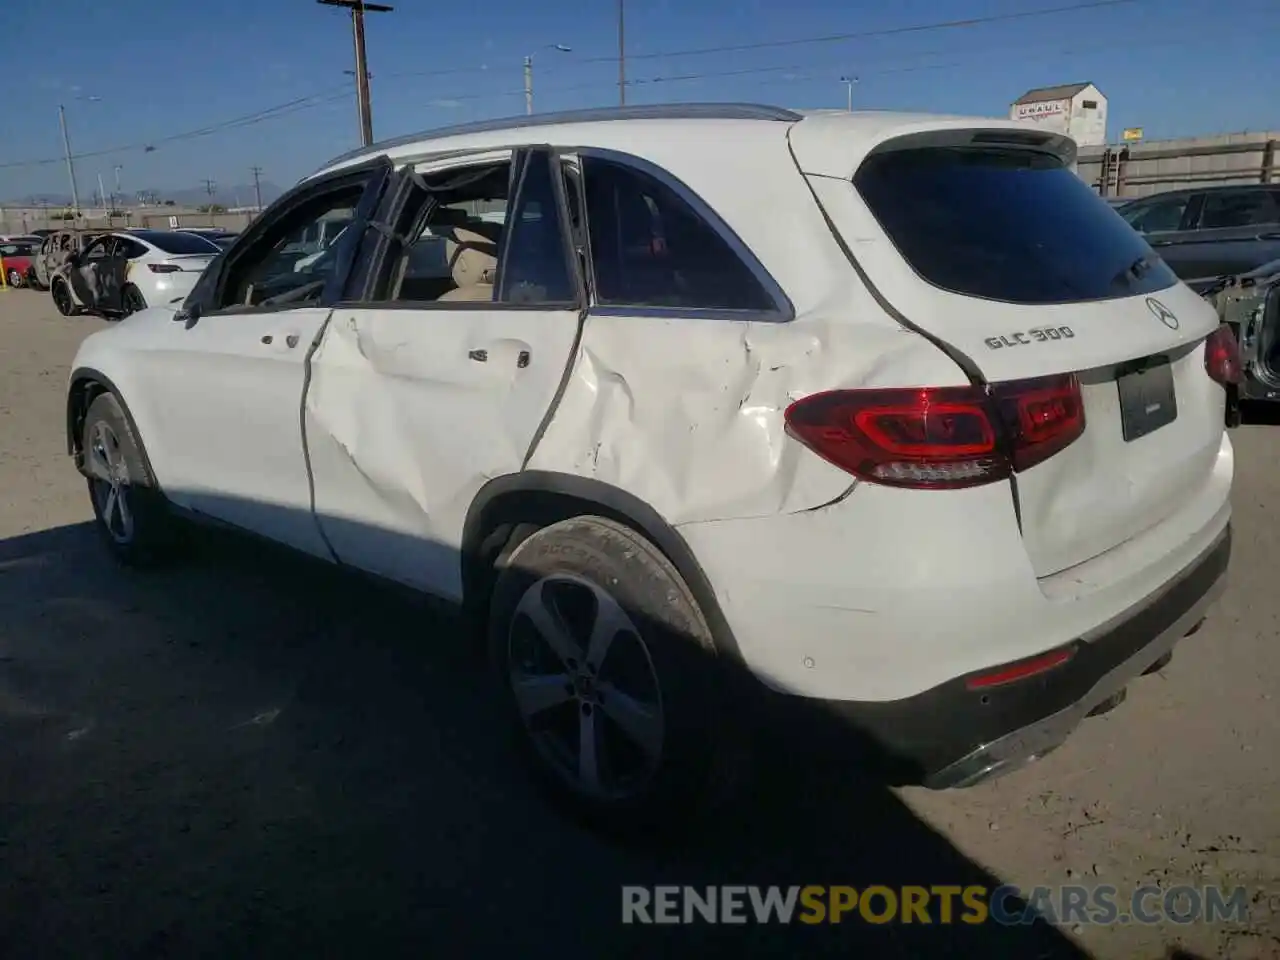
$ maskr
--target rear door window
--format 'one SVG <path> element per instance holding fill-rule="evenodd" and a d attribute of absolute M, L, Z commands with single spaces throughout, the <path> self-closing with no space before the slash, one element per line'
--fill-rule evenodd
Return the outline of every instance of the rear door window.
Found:
<path fill-rule="evenodd" d="M 1280 207 L 1271 191 L 1261 189 L 1213 192 L 1206 194 L 1199 224 L 1200 229 L 1214 229 L 1244 227 L 1280 221 Z"/>
<path fill-rule="evenodd" d="M 778 307 L 749 268 L 714 227 L 697 214 L 671 187 L 636 169 L 596 157 L 583 158 L 587 220 L 598 304 L 611 306 L 772 311 Z"/>
<path fill-rule="evenodd" d="M 1054 155 L 1017 148 L 932 146 L 888 150 L 868 156 L 854 177 L 855 186 L 901 255 L 924 280 L 939 288 L 974 297 L 1023 304 L 1079 303 L 1149 293 L 1174 285 L 1176 277 L 1139 234 L 1114 215 L 1102 199 Z"/>

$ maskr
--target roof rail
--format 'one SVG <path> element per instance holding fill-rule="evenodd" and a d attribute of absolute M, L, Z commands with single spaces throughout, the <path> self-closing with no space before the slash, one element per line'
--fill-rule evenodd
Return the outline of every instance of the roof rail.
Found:
<path fill-rule="evenodd" d="M 712 102 L 624 106 L 544 113 L 470 122 L 404 135 L 350 151 L 329 161 L 321 170 L 362 156 L 375 156 L 400 146 L 448 137 L 559 124 L 652 119 L 757 120 L 799 122 L 804 116 L 796 111 L 773 106 L 747 103 L 716 103 Z"/>

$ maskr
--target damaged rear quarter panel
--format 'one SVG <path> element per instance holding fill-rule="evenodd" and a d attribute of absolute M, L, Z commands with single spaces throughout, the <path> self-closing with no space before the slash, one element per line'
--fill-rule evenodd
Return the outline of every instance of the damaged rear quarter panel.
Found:
<path fill-rule="evenodd" d="M 671 524 L 785 514 L 817 508 L 845 496 L 854 479 L 785 435 L 783 413 L 790 402 L 809 394 L 842 387 L 966 384 L 962 372 L 932 344 L 888 319 L 860 288 L 842 290 L 813 312 L 788 323 L 640 317 L 588 316 L 576 361 L 560 404 L 528 466 L 532 469 L 555 471 L 593 479 L 621 488 L 648 503 Z"/>

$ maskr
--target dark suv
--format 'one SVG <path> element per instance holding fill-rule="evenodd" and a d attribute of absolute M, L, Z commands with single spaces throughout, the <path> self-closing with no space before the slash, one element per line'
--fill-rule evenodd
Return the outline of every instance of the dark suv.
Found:
<path fill-rule="evenodd" d="M 1280 257 L 1280 185 L 1242 185 L 1178 190 L 1136 199 L 1116 209 L 1146 239 L 1166 263 L 1197 292 L 1204 292 L 1219 277 L 1244 273 Z"/>

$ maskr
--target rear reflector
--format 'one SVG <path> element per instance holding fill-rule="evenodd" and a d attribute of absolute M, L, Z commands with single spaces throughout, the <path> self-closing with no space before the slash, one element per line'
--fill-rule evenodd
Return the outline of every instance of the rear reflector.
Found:
<path fill-rule="evenodd" d="M 1074 647 L 1065 647 L 1045 654 L 1009 664 L 988 672 L 972 676 L 966 679 L 966 687 L 972 690 L 985 689 L 1023 680 L 1042 674 L 1059 666 L 1071 659 L 1074 654 Z"/>
<path fill-rule="evenodd" d="M 1073 374 L 995 384 L 989 392 L 979 387 L 841 390 L 818 393 L 792 403 L 784 415 L 789 433 L 829 462 L 861 479 L 893 486 L 933 489 L 955 489 L 998 481 L 1036 465 L 1069 445 L 1083 433 L 1086 423 L 1079 384 Z"/>
<path fill-rule="evenodd" d="M 151 272 L 159 274 L 177 272 L 181 272 L 181 267 L 175 264 L 159 263 L 147 263 L 148 268 Z"/>
<path fill-rule="evenodd" d="M 1205 340 L 1205 366 L 1207 374 L 1215 381 L 1225 386 L 1239 383 L 1242 375 L 1242 365 L 1238 342 L 1231 327 L 1224 322 Z"/>

